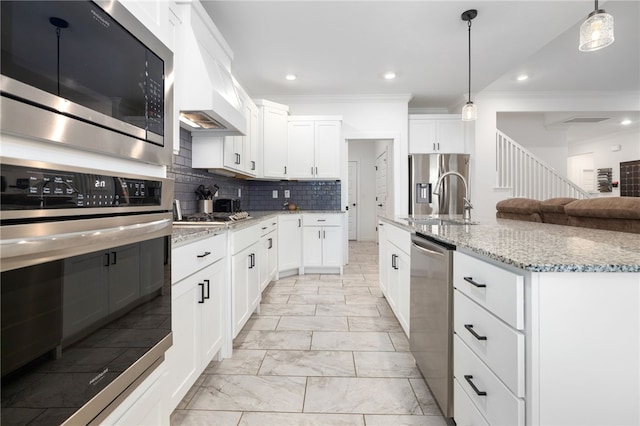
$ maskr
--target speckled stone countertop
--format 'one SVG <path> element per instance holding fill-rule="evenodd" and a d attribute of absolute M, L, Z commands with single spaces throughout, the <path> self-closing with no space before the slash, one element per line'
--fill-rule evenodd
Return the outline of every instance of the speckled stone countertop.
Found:
<path fill-rule="evenodd" d="M 311 213 L 330 214 L 336 214 L 345 213 L 342 211 L 311 210 L 288 211 L 281 210 L 277 211 L 258 211 L 250 212 L 250 219 L 243 220 L 238 222 L 232 222 L 222 225 L 218 224 L 214 225 L 208 225 L 201 222 L 195 225 L 174 225 L 172 232 L 172 245 L 180 245 L 190 240 L 202 238 L 202 237 L 213 236 L 226 232 L 228 230 L 239 230 L 256 224 L 258 221 L 278 216 L 284 214 L 307 214 Z"/>
<path fill-rule="evenodd" d="M 380 217 L 380 219 L 402 227 L 412 232 L 417 232 L 456 246 L 458 250 L 475 253 L 518 268 L 536 272 L 640 272 L 640 235 L 629 233 L 502 219 L 491 218 L 478 220 L 479 224 L 469 225 L 426 225 L 410 222 L 401 218 L 392 219 Z"/>

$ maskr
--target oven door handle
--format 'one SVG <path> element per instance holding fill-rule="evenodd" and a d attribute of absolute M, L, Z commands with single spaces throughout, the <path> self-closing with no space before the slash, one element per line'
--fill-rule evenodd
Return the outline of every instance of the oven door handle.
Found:
<path fill-rule="evenodd" d="M 111 248 L 164 236 L 171 236 L 172 224 L 171 212 L 166 214 L 153 214 L 141 216 L 118 217 L 47 223 L 3 227 L 0 243 L 1 259 L 1 270 L 4 271 Z M 40 227 L 34 235 L 29 234 L 29 226 L 33 229 Z"/>

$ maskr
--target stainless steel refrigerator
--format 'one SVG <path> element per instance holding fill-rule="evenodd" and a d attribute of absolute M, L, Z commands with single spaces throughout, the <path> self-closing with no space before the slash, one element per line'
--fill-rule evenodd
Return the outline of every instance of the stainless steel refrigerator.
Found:
<path fill-rule="evenodd" d="M 463 214 L 465 190 L 464 185 L 457 176 L 448 176 L 443 180 L 440 195 L 433 194 L 438 177 L 447 172 L 452 171 L 460 173 L 470 186 L 469 178 L 470 158 L 469 154 L 414 154 L 409 156 L 409 216 L 416 216 L 442 214 Z"/>

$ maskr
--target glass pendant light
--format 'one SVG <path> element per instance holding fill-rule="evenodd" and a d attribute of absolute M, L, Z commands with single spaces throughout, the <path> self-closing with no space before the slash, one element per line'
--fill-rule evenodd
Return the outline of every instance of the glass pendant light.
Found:
<path fill-rule="evenodd" d="M 477 118 L 477 108 L 475 104 L 471 101 L 471 22 L 477 15 L 477 10 L 471 9 L 473 10 L 468 10 L 462 13 L 461 19 L 468 22 L 468 92 L 468 102 L 464 106 L 462 110 L 462 121 L 475 121 Z"/>
<path fill-rule="evenodd" d="M 595 10 L 591 12 L 586 20 L 582 24 L 580 28 L 580 35 L 579 50 L 585 52 L 595 51 L 608 46 L 614 42 L 614 20 L 612 16 L 608 14 L 603 10 L 598 8 L 598 0 L 595 0 Z"/>

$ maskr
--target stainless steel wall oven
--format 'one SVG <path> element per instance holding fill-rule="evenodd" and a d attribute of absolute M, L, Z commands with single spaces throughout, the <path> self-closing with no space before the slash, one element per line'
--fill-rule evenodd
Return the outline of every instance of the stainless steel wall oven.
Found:
<path fill-rule="evenodd" d="M 123 396 L 132 390 L 162 362 L 166 350 L 171 344 L 170 240 L 172 220 L 173 180 L 99 171 L 3 157 L 1 167 L 0 241 L 1 293 L 1 352 L 2 388 L 1 424 L 87 424 L 105 417 Z"/>
<path fill-rule="evenodd" d="M 1 4 L 1 30 L 0 86 L 2 115 L 0 119 L 3 132 L 77 147 L 87 150 L 163 165 L 171 165 L 173 120 L 164 120 L 173 114 L 173 53 L 117 1 L 15 1 L 3 0 Z"/>

